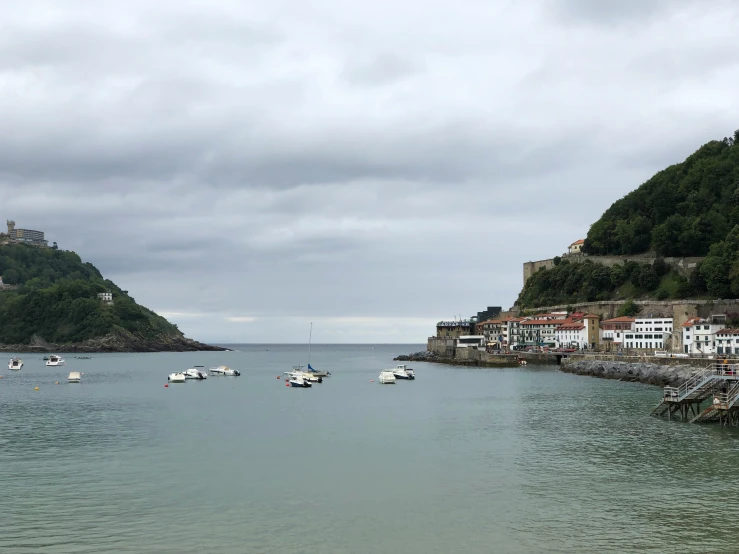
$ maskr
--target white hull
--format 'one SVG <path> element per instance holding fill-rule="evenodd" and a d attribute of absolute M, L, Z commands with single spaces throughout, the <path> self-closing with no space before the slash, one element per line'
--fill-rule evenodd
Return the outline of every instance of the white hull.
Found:
<path fill-rule="evenodd" d="M 380 384 L 396 384 L 396 378 L 394 374 L 390 371 L 382 371 L 378 379 Z"/>
<path fill-rule="evenodd" d="M 71 383 L 80 383 L 81 379 L 81 373 L 79 372 L 70 372 L 70 373 L 68 377 L 68 382 Z"/>
<path fill-rule="evenodd" d="M 66 361 L 62 358 L 58 356 L 53 355 L 48 358 L 50 359 L 46 361 L 46 366 L 51 367 L 55 367 L 64 366 Z"/>
<path fill-rule="evenodd" d="M 9 370 L 17 371 L 22 369 L 23 365 L 24 365 L 22 361 L 18 359 L 11 359 L 8 366 Z"/>
<path fill-rule="evenodd" d="M 168 381 L 171 383 L 185 383 L 186 379 L 185 374 L 183 373 L 173 373 L 168 376 Z"/>

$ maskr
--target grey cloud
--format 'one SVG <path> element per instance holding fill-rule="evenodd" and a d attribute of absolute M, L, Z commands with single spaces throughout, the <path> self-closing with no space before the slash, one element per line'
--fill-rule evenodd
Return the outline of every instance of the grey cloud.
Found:
<path fill-rule="evenodd" d="M 700 3 L 695 0 L 601 0 L 597 1 L 583 0 L 552 0 L 548 6 L 560 17 L 566 20 L 571 20 L 608 26 L 629 22 L 640 24 L 646 23 L 653 18 L 668 13 L 674 13 L 682 8 Z"/>
<path fill-rule="evenodd" d="M 581 238 L 603 209 L 664 166 L 681 160 L 703 141 L 732 133 L 725 121 L 738 120 L 730 45 L 735 33 L 736 7 L 722 0 L 703 10 L 694 2 L 613 3 L 564 1 L 468 3 L 348 3 L 337 0 L 251 4 L 227 0 L 182 2 L 69 2 L 40 21 L 37 10 L 54 4 L 42 1 L 18 4 L 0 26 L 0 216 L 46 231 L 49 239 L 80 254 L 146 306 L 168 313 L 188 334 L 210 341 L 303 341 L 305 323 L 315 317 L 332 330 L 323 341 L 423 341 L 436 318 L 470 314 L 487 305 L 511 305 L 521 285 L 521 262 L 561 253 L 574 239 Z"/>
<path fill-rule="evenodd" d="M 382 86 L 396 83 L 424 70 L 423 64 L 402 57 L 391 53 L 384 53 L 373 56 L 368 59 L 353 59 L 348 61 L 344 73 L 350 82 L 359 85 Z"/>

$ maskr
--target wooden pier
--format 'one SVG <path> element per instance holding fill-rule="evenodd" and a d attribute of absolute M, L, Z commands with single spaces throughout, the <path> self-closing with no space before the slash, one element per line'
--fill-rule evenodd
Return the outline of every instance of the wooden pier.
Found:
<path fill-rule="evenodd" d="M 652 410 L 652 415 L 665 416 L 669 419 L 676 418 L 693 423 L 718 422 L 722 425 L 729 426 L 739 426 L 739 364 L 718 362 L 696 372 L 682 384 L 677 387 L 665 386 L 662 401 Z M 706 407 L 701 405 L 707 402 Z"/>

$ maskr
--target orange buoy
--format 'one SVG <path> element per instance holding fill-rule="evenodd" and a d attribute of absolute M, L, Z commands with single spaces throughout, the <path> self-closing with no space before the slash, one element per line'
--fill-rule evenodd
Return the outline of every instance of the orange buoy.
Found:
<path fill-rule="evenodd" d="M 288 386 L 289 388 L 290 384 L 287 380 L 286 382 L 286 386 Z"/>
<path fill-rule="evenodd" d="M 277 378 L 279 381 L 281 378 L 281 376 L 278 375 Z"/>
<path fill-rule="evenodd" d="M 163 386 L 166 388 L 168 388 L 168 383 L 167 383 Z"/>
<path fill-rule="evenodd" d="M 374 380 L 372 379 L 370 379 L 370 382 L 374 382 Z"/>

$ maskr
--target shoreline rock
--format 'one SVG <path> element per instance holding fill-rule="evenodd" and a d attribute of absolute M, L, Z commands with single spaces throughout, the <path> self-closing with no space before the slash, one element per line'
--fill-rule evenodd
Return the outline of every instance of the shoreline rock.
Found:
<path fill-rule="evenodd" d="M 564 359 L 559 371 L 578 375 L 635 382 L 663 387 L 667 385 L 676 386 L 682 383 L 699 368 L 689 365 L 664 365 L 642 362 L 633 363 L 590 360 L 582 360 L 569 363 Z"/>

